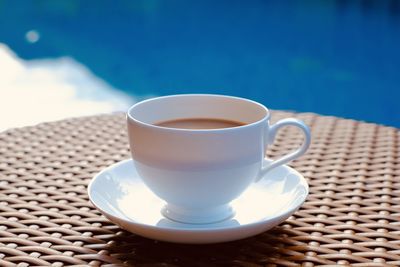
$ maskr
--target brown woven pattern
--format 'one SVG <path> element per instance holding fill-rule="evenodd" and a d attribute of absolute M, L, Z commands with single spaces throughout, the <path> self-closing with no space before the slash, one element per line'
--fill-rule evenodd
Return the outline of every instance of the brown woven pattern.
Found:
<path fill-rule="evenodd" d="M 105 167 L 130 156 L 125 131 L 125 120 L 122 114 L 73 119 L 7 131 L 0 134 L 0 266 L 42 266 L 91 265 L 118 266 L 123 265 L 148 266 L 333 266 L 342 264 L 356 266 L 400 266 L 400 152 L 399 148 L 400 134 L 397 129 L 330 117 L 324 117 L 313 114 L 296 114 L 274 111 L 273 119 L 296 116 L 304 120 L 313 128 L 313 143 L 307 155 L 291 164 L 308 179 L 311 192 L 306 202 L 298 212 L 281 225 L 261 235 L 244 240 L 222 244 L 196 246 L 171 244 L 145 239 L 122 230 L 105 219 L 88 201 L 86 187 L 91 177 Z M 286 128 L 280 132 L 275 143 L 267 153 L 273 157 L 296 147 L 300 142 L 300 133 L 294 129 Z"/>

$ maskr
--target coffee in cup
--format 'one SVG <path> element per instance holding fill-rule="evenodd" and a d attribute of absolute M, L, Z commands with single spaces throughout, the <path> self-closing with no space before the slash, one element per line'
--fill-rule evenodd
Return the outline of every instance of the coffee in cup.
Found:
<path fill-rule="evenodd" d="M 154 124 L 158 126 L 170 128 L 193 129 L 213 129 L 230 128 L 235 127 L 242 126 L 246 123 L 230 120 L 221 119 L 215 118 L 182 118 L 178 119 L 163 121 Z"/>

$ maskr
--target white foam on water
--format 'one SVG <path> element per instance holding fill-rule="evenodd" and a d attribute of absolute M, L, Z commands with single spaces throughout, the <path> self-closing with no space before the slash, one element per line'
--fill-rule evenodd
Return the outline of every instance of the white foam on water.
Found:
<path fill-rule="evenodd" d="M 0 131 L 10 128 L 36 124 L 41 122 L 57 120 L 72 117 L 119 111 L 125 111 L 134 103 L 135 99 L 114 88 L 95 75 L 85 66 L 69 57 L 65 57 L 53 59 L 27 60 L 21 59 L 8 47 L 0 42 Z"/>

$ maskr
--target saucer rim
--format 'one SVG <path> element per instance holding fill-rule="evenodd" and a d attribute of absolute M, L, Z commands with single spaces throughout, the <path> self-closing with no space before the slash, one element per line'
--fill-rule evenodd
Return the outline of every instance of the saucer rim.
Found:
<path fill-rule="evenodd" d="M 117 217 L 107 212 L 101 208 L 101 205 L 96 204 L 91 193 L 94 182 L 105 173 L 120 166 L 131 162 L 132 166 L 134 166 L 134 161 L 131 157 L 117 162 L 103 169 L 94 176 L 89 183 L 87 189 L 89 200 L 96 209 L 112 222 L 124 229 L 126 228 L 120 223 L 116 223 L 115 221 L 121 221 L 125 224 L 136 227 L 139 227 L 143 229 L 158 230 L 185 233 L 203 233 L 218 232 L 218 233 L 231 231 L 240 228 L 240 229 L 251 228 L 258 225 L 268 224 L 268 222 L 279 221 L 276 225 L 284 221 L 299 209 L 303 205 L 309 194 L 309 186 L 303 175 L 293 168 L 285 164 L 281 165 L 275 168 L 285 168 L 299 177 L 299 184 L 304 185 L 305 192 L 302 196 L 301 202 L 293 208 L 284 210 L 281 212 L 269 218 L 268 217 L 264 217 L 255 221 L 241 225 L 221 227 L 211 227 L 216 224 L 217 223 L 201 224 L 202 228 L 195 228 L 196 224 L 189 224 L 180 222 L 176 222 L 183 225 L 191 225 L 195 227 L 191 228 L 183 228 L 163 226 L 155 226 L 134 220 L 121 217 Z M 265 157 L 264 162 L 272 161 Z M 210 227 L 203 227 L 208 224 Z M 142 180 L 139 175 L 138 179 Z M 253 183 L 252 186 L 257 183 Z M 171 220 L 166 218 L 164 219 Z"/>

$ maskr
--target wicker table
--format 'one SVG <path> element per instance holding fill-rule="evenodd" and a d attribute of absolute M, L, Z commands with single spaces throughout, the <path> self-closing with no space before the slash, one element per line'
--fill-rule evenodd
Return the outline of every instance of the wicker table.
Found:
<path fill-rule="evenodd" d="M 30 127 L 9 130 L 0 134 L 0 266 L 42 266 L 89 265 L 118 266 L 123 265 L 146 266 L 331 266 L 339 265 L 368 266 L 400 266 L 400 260 L 400 133 L 398 129 L 331 117 L 325 117 L 312 114 L 296 114 L 284 112 L 273 112 L 273 120 L 293 115 L 304 120 L 311 126 L 313 133 L 313 142 L 308 154 L 291 164 L 306 177 L 310 185 L 310 194 L 303 207 L 285 222 L 269 231 L 257 236 L 236 242 L 210 245 L 184 245 L 164 243 L 143 238 L 122 230 L 102 216 L 88 201 L 86 187 L 91 178 L 104 167 L 129 157 L 129 151 L 125 129 L 125 118 L 123 114 L 105 115 L 72 119 Z M 275 143 L 269 151 L 269 156 L 273 157 L 298 146 L 301 139 L 298 130 L 287 128 L 280 132 Z"/>

